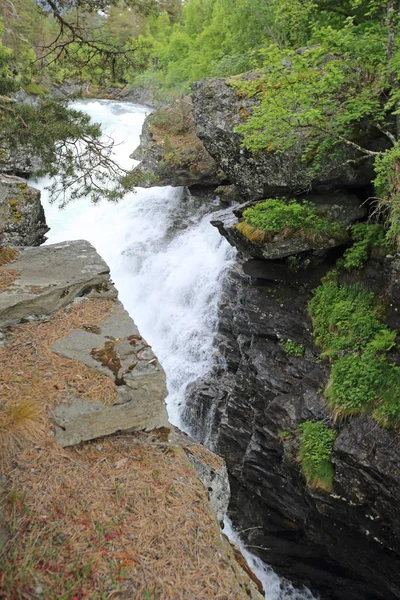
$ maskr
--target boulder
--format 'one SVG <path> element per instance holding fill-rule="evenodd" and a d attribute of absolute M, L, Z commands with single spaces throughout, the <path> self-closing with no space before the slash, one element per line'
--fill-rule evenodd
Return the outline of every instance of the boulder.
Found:
<path fill-rule="evenodd" d="M 344 192 L 324 195 L 310 194 L 306 200 L 315 204 L 320 215 L 329 220 L 343 223 L 343 235 L 335 237 L 323 238 L 315 236 L 305 237 L 302 231 L 297 232 L 289 236 L 276 233 L 270 241 L 261 243 L 256 243 L 249 239 L 237 228 L 244 210 L 253 204 L 247 203 L 237 207 L 216 213 L 211 222 L 228 241 L 233 246 L 237 248 L 245 257 L 268 260 L 274 260 L 312 250 L 330 249 L 343 244 L 350 240 L 346 230 L 355 222 L 363 219 L 366 215 L 366 207 L 362 206 L 359 197 Z"/>
<path fill-rule="evenodd" d="M 18 273 L 11 286 L 0 294 L 0 327 L 4 327 L 18 322 L 50 315 L 71 302 L 77 297 L 98 294 L 115 298 L 117 294 L 109 279 L 109 268 L 89 243 L 82 241 L 67 242 L 35 248 L 22 248 L 16 260 L 3 267 L 4 272 L 12 271 Z"/>
<path fill-rule="evenodd" d="M 0 178 L 0 246 L 38 246 L 43 243 L 46 239 L 45 235 L 49 229 L 46 224 L 45 214 L 40 201 L 40 192 L 37 190 L 28 186 L 25 180 L 17 177 L 2 175 Z"/>
<path fill-rule="evenodd" d="M 56 441 L 60 446 L 71 446 L 120 431 L 126 431 L 131 429 L 147 431 L 169 426 L 164 400 L 167 395 L 165 375 L 151 348 L 140 335 L 136 326 L 120 303 L 116 303 L 113 315 L 103 321 L 94 331 L 86 330 L 74 331 L 66 337 L 56 341 L 51 347 L 54 352 L 72 360 L 76 360 L 111 377 L 117 386 L 117 401 L 112 407 L 79 399 L 69 405 L 60 405 L 53 412 Z"/>
<path fill-rule="evenodd" d="M 323 161 L 318 170 L 312 172 L 313 163 L 308 164 L 303 159 L 307 142 L 299 132 L 297 144 L 283 153 L 263 151 L 253 154 L 243 146 L 243 136 L 235 132 L 235 128 L 245 120 L 259 103 L 259 98 L 240 95 L 231 84 L 229 79 L 204 79 L 193 83 L 192 88 L 193 118 L 196 125 L 196 130 L 206 149 L 215 160 L 231 182 L 239 187 L 242 196 L 249 200 L 259 199 L 289 193 L 302 193 L 311 189 L 323 192 L 334 191 L 339 188 L 357 189 L 369 184 L 374 176 L 372 160 L 354 161 L 361 156 L 347 146 L 340 147 L 335 157 L 330 157 Z M 369 145 L 376 143 L 373 139 Z"/>
<path fill-rule="evenodd" d="M 154 186 L 217 186 L 227 179 L 212 157 L 208 154 L 201 141 L 196 135 L 190 107 L 184 99 L 179 102 L 158 111 L 147 117 L 143 127 L 140 139 L 140 145 L 130 157 L 142 162 L 134 169 L 137 186 L 146 188 Z"/>

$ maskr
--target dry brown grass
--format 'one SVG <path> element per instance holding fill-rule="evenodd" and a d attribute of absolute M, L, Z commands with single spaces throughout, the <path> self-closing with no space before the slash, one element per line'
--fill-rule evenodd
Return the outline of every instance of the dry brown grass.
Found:
<path fill-rule="evenodd" d="M 6 401 L 1 403 L 0 412 L 0 459 L 5 460 L 13 455 L 16 450 L 22 449 L 27 442 L 34 441 L 38 433 L 42 432 L 41 417 L 41 409 L 39 405 L 30 399 L 26 399 L 19 402 Z"/>
<path fill-rule="evenodd" d="M 40 441 L 51 426 L 48 415 L 50 410 L 55 406 L 76 397 L 111 404 L 116 400 L 116 388 L 112 379 L 103 374 L 80 363 L 57 355 L 51 349 L 51 345 L 58 339 L 66 336 L 74 330 L 94 326 L 109 316 L 114 303 L 109 300 L 93 300 L 83 301 L 74 305 L 68 310 L 62 309 L 47 322 L 34 323 L 19 325 L 9 330 L 10 343 L 4 348 L 0 348 L 0 459 L 17 451 L 33 440 Z M 24 420 L 17 426 L 9 417 L 10 410 L 14 410 L 19 406 L 29 407 L 31 417 Z"/>
<path fill-rule="evenodd" d="M 20 273 L 18 270 L 12 269 L 7 269 L 1 268 L 2 267 L 12 262 L 16 259 L 18 255 L 17 251 L 9 247 L 0 247 L 0 288 L 0 293 L 4 291 L 11 286 Z"/>
<path fill-rule="evenodd" d="M 18 251 L 15 250 L 9 247 L 0 247 L 0 266 L 3 266 L 12 262 L 16 259 L 18 255 Z"/>
<path fill-rule="evenodd" d="M 8 529 L 9 541 L 0 552 L 0 599 L 5 600 L 106 600 L 246 600 L 250 598 L 249 581 L 238 567 L 230 548 L 208 506 L 207 494 L 181 447 L 168 442 L 165 429 L 149 434 L 116 435 L 69 449 L 62 449 L 55 444 L 51 419 L 51 408 L 75 396 L 110 402 L 115 399 L 115 386 L 111 379 L 79 363 L 58 356 L 49 349 L 55 340 L 81 328 L 92 330 L 111 313 L 113 301 L 95 299 L 84 301 L 58 313 L 48 322 L 18 325 L 9 331 L 8 346 L 0 351 L 0 424 L 3 428 L 1 439 L 14 437 L 3 450 L 2 471 L 7 481 L 7 491 L 0 495 L 0 528 Z"/>
<path fill-rule="evenodd" d="M 206 493 L 181 449 L 167 444 L 149 444 L 147 434 L 123 435 L 96 441 L 71 450 L 59 450 L 49 441 L 27 450 L 18 457 L 18 467 L 9 471 L 11 493 L 4 500 L 5 521 L 12 524 L 12 538 L 0 559 L 2 599 L 36 598 L 35 589 L 42 589 L 41 598 L 73 600 L 110 598 L 150 600 L 237 600 L 249 597 L 232 570 L 234 561 L 214 517 L 210 516 Z"/>
<path fill-rule="evenodd" d="M 9 288 L 19 275 L 20 271 L 13 269 L 5 269 L 0 267 L 0 293 L 4 291 Z"/>
<path fill-rule="evenodd" d="M 253 226 L 244 221 L 239 223 L 234 227 L 245 237 L 251 241 L 256 244 L 263 244 L 267 242 L 267 241 L 271 241 L 271 232 L 266 232 L 259 228 Z"/>

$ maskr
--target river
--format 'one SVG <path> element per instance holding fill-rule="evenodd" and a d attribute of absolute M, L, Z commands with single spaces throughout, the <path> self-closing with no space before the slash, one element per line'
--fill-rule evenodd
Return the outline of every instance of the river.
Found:
<path fill-rule="evenodd" d="M 85 239 L 92 243 L 108 264 L 121 300 L 143 335 L 152 346 L 166 372 L 168 389 L 167 407 L 170 421 L 180 427 L 180 411 L 187 385 L 207 373 L 213 361 L 213 339 L 217 323 L 217 307 L 224 275 L 234 260 L 235 252 L 210 223 L 212 211 L 219 207 L 192 200 L 183 188 L 157 187 L 147 190 L 139 188 L 118 203 L 101 202 L 95 205 L 88 199 L 71 202 L 62 209 L 49 202 L 46 186 L 50 183 L 44 178 L 31 184 L 42 190 L 42 200 L 50 228 L 47 244 L 67 240 Z M 117 144 L 114 157 L 125 169 L 137 164 L 128 157 L 138 145 L 140 132 L 148 109 L 134 104 L 103 100 L 74 102 L 74 107 L 87 112 Z M 264 584 L 267 600 L 311 600 L 315 597 L 307 590 L 295 590 L 291 584 L 280 579 L 272 570 L 242 548 L 248 561 Z M 240 541 L 227 520 L 226 529 L 232 538 Z"/>

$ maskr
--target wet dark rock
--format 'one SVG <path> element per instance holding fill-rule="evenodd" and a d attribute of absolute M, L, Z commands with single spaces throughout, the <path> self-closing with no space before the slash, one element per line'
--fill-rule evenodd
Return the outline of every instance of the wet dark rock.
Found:
<path fill-rule="evenodd" d="M 321 360 L 313 341 L 311 323 L 306 310 L 312 289 L 329 266 L 328 262 L 309 257 L 309 263 L 301 266 L 294 275 L 289 261 L 246 261 L 243 268 L 253 276 L 245 275 L 240 264 L 230 271 L 226 279 L 220 305 L 220 322 L 216 342 L 218 354 L 212 375 L 189 387 L 184 421 L 192 428 L 195 437 L 226 459 L 231 483 L 230 515 L 251 549 L 280 573 L 297 582 L 307 584 L 324 599 L 345 600 L 394 600 L 400 598 L 400 580 L 397 573 L 400 556 L 399 506 L 400 488 L 400 439 L 397 432 L 383 430 L 368 415 L 335 424 L 338 434 L 333 454 L 336 476 L 331 493 L 306 486 L 297 458 L 299 445 L 298 425 L 305 420 L 331 421 L 331 414 L 321 393 L 329 378 L 330 364 Z M 383 291 L 394 316 L 399 296 L 399 262 L 392 258 L 368 266 L 359 276 L 370 289 Z M 279 341 L 289 339 L 304 346 L 304 357 L 289 355 Z"/>
<path fill-rule="evenodd" d="M 243 139 L 242 135 L 235 132 L 235 128 L 246 118 L 259 103 L 259 98 L 253 97 L 239 96 L 229 79 L 204 79 L 194 83 L 192 87 L 193 117 L 196 124 L 197 134 L 207 150 L 226 174 L 230 181 L 238 186 L 243 197 L 249 200 L 290 193 L 303 193 L 312 189 L 324 193 L 338 189 L 357 189 L 369 184 L 374 176 L 372 160 L 353 161 L 360 158 L 359 154 L 346 146 L 341 147 L 336 156 L 323 161 L 318 170 L 311 173 L 312 163 L 308 164 L 302 159 L 307 143 L 300 132 L 295 146 L 280 154 L 264 151 L 254 155 L 242 145 Z M 375 147 L 382 142 L 371 137 L 365 140 L 367 146 Z"/>

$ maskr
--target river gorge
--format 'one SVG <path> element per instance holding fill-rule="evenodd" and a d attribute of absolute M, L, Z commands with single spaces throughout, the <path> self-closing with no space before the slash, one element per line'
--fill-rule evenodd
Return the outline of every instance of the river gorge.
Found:
<path fill-rule="evenodd" d="M 190 426 L 183 427 L 181 417 L 185 404 L 186 389 L 192 383 L 208 374 L 215 358 L 214 338 L 217 330 L 218 308 L 224 276 L 234 263 L 236 252 L 210 223 L 214 213 L 222 208 L 220 202 L 193 196 L 186 188 L 157 187 L 149 189 L 138 188 L 116 204 L 104 202 L 95 205 L 88 199 L 69 203 L 62 209 L 49 202 L 47 189 L 48 179 L 30 182 L 41 190 L 47 223 L 50 228 L 47 245 L 68 240 L 87 239 L 111 267 L 111 275 L 123 304 L 153 348 L 166 372 L 168 389 L 167 406 L 170 423 L 190 431 Z M 134 163 L 128 158 L 138 144 L 143 122 L 150 109 L 129 103 L 105 100 L 75 101 L 74 107 L 87 112 L 117 144 L 115 157 L 122 166 L 129 169 Z M 313 596 L 307 589 L 297 590 L 286 580 L 279 578 L 272 570 L 242 546 L 242 551 L 264 586 L 266 600 L 312 600 Z M 224 530 L 240 545 L 239 537 L 227 519 Z"/>

